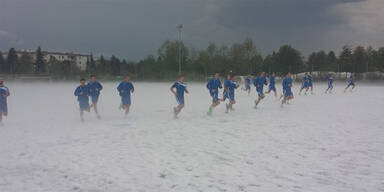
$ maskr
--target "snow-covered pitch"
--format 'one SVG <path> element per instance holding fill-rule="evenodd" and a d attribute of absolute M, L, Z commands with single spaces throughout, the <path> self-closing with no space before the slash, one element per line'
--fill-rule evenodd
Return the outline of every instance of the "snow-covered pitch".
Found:
<path fill-rule="evenodd" d="M 343 93 L 345 83 L 336 82 L 334 94 L 323 94 L 326 84 L 314 84 L 315 95 L 297 96 L 299 84 L 294 86 L 295 98 L 288 106 L 280 109 L 280 104 L 270 93 L 259 105 L 257 110 L 253 109 L 253 103 L 256 96 L 253 86 L 251 97 L 239 89 L 236 94 L 237 103 L 234 112 L 225 115 L 225 106 L 221 105 L 215 109 L 212 117 L 205 116 L 211 100 L 204 84 L 194 83 L 187 84 L 191 93 L 186 95 L 186 106 L 178 120 L 173 119 L 172 108 L 177 103 L 169 91 L 170 83 L 136 83 L 132 99 L 133 105 L 128 118 L 123 118 L 123 112 L 118 110 L 120 99 L 116 90 L 117 83 L 105 83 L 100 100 L 99 109 L 103 119 L 97 120 L 94 113 L 85 113 L 85 122 L 81 123 L 78 110 L 78 104 L 73 94 L 77 83 L 10 83 L 9 116 L 4 121 L 4 126 L 0 127 L 0 192 L 167 192 L 171 191 L 178 192 L 201 191 L 207 192 L 224 191 L 230 192 L 245 191 L 298 191 L 306 192 L 367 191 L 372 192 L 384 190 L 384 87 L 379 85 L 358 84 L 354 92 Z M 277 84 L 279 93 L 282 88 Z"/>

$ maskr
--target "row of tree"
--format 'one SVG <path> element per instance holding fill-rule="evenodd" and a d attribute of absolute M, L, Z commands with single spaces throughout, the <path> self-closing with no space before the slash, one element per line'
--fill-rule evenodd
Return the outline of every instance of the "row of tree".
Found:
<path fill-rule="evenodd" d="M 40 46 L 36 51 L 35 58 L 31 57 L 30 53 L 25 52 L 19 57 L 15 49 L 11 48 L 6 58 L 0 52 L 0 67 L 1 73 L 47 73 L 59 77 L 64 77 L 77 76 L 89 74 L 96 74 L 99 76 L 117 76 L 125 74 L 130 74 L 139 79 L 170 79 L 175 77 L 179 70 L 179 55 L 181 52 L 181 66 L 182 72 L 191 78 L 202 79 L 213 73 L 218 72 L 223 74 L 231 71 L 237 74 L 255 74 L 261 71 L 271 72 L 275 72 L 281 75 L 288 72 L 297 73 L 308 71 L 318 71 L 349 72 L 360 73 L 384 70 L 384 47 L 377 49 L 359 46 L 353 48 L 349 46 L 343 46 L 341 53 L 337 55 L 332 51 L 327 52 L 323 51 L 313 52 L 305 59 L 298 50 L 288 45 L 281 46 L 278 51 L 274 52 L 263 57 L 251 39 L 247 38 L 241 43 L 235 43 L 230 46 L 218 46 L 212 43 L 204 50 L 197 50 L 192 47 L 187 47 L 183 42 L 166 40 L 158 50 L 156 56 L 150 55 L 143 59 L 137 62 L 127 62 L 125 59 L 121 60 L 115 56 L 108 58 L 102 56 L 96 60 L 91 56 L 87 62 L 87 67 L 85 71 L 81 71 L 75 64 L 70 61 L 60 62 L 52 58 L 45 62 Z"/>

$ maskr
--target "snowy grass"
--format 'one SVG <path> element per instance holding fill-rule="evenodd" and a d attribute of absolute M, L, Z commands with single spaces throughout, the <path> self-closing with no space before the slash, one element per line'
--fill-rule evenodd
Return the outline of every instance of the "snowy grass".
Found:
<path fill-rule="evenodd" d="M 315 85 L 315 95 L 303 96 L 295 95 L 295 101 L 281 109 L 279 102 L 270 94 L 261 102 L 257 110 L 253 109 L 254 91 L 250 97 L 239 89 L 234 113 L 224 114 L 225 106 L 221 105 L 216 109 L 212 117 L 205 116 L 211 101 L 203 84 L 189 84 L 190 94 L 186 96 L 186 107 L 177 121 L 172 118 L 172 107 L 176 104 L 169 90 L 170 83 L 135 83 L 136 91 L 132 97 L 133 103 L 131 113 L 127 119 L 123 119 L 123 112 L 118 110 L 120 99 L 115 90 L 117 83 L 105 83 L 100 102 L 101 120 L 97 120 L 93 112 L 85 115 L 86 122 L 81 124 L 78 112 L 78 104 L 73 94 L 76 84 L 64 83 L 8 83 L 12 95 L 9 99 L 10 116 L 4 120 L 5 126 L 0 127 L 0 192 L 45 192 L 90 191 L 95 192 L 110 191 L 115 192 L 140 191 L 159 192 L 178 191 L 226 191 L 230 192 L 239 191 L 319 191 L 384 191 L 384 86 L 359 85 L 353 93 L 342 93 L 345 84 L 337 83 L 333 95 L 324 94 L 325 84 Z M 294 88 L 296 94 L 299 85 Z"/>

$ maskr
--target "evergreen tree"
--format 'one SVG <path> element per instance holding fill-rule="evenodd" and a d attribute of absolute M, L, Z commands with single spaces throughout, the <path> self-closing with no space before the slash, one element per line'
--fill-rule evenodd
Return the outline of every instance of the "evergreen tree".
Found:
<path fill-rule="evenodd" d="M 38 73 L 42 73 L 46 72 L 46 67 L 43 54 L 40 45 L 36 51 L 35 69 L 35 71 Z"/>
<path fill-rule="evenodd" d="M 18 58 L 16 50 L 13 48 L 11 48 L 8 53 L 7 60 L 5 67 L 5 71 L 11 74 L 14 74 L 15 72 L 18 61 Z"/>
<path fill-rule="evenodd" d="M 6 61 L 5 60 L 3 56 L 3 54 L 4 53 L 0 52 L 0 73 L 4 73 L 5 72 L 4 69 Z"/>
<path fill-rule="evenodd" d="M 19 60 L 16 68 L 16 72 L 19 73 L 29 73 L 33 72 L 33 63 L 32 58 L 30 54 L 26 52 L 23 52 Z"/>
<path fill-rule="evenodd" d="M 351 48 L 348 46 L 344 46 L 342 52 L 340 53 L 339 60 L 339 64 L 338 71 L 341 72 L 352 72 L 353 69 L 352 68 L 353 57 Z"/>

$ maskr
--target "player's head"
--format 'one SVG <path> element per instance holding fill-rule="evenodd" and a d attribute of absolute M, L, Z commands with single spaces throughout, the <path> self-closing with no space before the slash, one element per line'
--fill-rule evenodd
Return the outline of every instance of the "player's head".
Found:
<path fill-rule="evenodd" d="M 128 75 L 125 76 L 125 81 L 128 82 L 131 80 L 131 77 Z"/>
<path fill-rule="evenodd" d="M 230 74 L 230 78 L 233 82 L 236 78 L 237 77 L 233 74 Z"/>
<path fill-rule="evenodd" d="M 80 84 L 83 85 L 85 85 L 86 80 L 83 78 L 80 79 Z"/>
<path fill-rule="evenodd" d="M 92 74 L 91 76 L 90 74 L 90 81 L 94 82 L 96 80 L 96 76 Z"/>
<path fill-rule="evenodd" d="M 0 85 L 3 85 L 4 83 L 3 77 L 2 79 L 0 76 Z"/>
<path fill-rule="evenodd" d="M 251 77 L 253 75 L 249 74 L 248 73 L 248 77 Z"/>
<path fill-rule="evenodd" d="M 218 79 L 220 75 L 219 73 L 215 73 L 214 76 L 214 78 Z"/>
<path fill-rule="evenodd" d="M 227 80 L 230 80 L 231 78 L 231 73 L 228 73 L 226 76 Z"/>
<path fill-rule="evenodd" d="M 291 77 L 291 73 L 289 71 L 286 76 L 286 77 L 290 78 Z"/>
<path fill-rule="evenodd" d="M 309 75 L 308 74 L 308 72 L 305 72 L 305 76 Z"/>
<path fill-rule="evenodd" d="M 274 71 L 271 75 L 274 76 L 276 75 Z"/>
<path fill-rule="evenodd" d="M 185 78 L 186 77 L 182 74 L 180 75 L 178 75 L 178 81 L 183 83 Z"/>
<path fill-rule="evenodd" d="M 264 77 L 265 76 L 265 72 L 261 72 L 260 75 L 260 76 Z"/>

